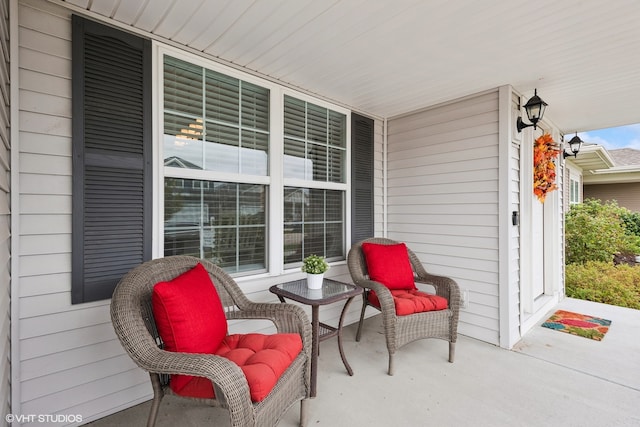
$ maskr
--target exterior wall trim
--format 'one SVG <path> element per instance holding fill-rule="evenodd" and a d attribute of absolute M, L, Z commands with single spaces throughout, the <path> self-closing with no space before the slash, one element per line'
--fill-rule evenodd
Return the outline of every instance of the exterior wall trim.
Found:
<path fill-rule="evenodd" d="M 10 294 L 11 302 L 11 374 L 11 413 L 21 413 L 20 348 L 19 344 L 20 328 L 20 317 L 19 302 L 17 298 L 19 294 L 19 282 L 20 260 L 19 253 L 20 217 L 19 200 L 20 176 L 19 171 L 20 167 L 19 158 L 20 151 L 19 136 L 20 131 L 19 126 L 11 126 L 10 132 L 11 144 L 11 183 L 10 188 L 11 210 L 11 290 Z M 19 64 L 18 60 L 19 44 L 18 0 L 10 0 L 9 13 L 10 37 L 10 74 L 11 78 L 10 95 L 10 110 L 11 118 L 16 121 L 19 116 L 20 99 L 19 94 Z"/>

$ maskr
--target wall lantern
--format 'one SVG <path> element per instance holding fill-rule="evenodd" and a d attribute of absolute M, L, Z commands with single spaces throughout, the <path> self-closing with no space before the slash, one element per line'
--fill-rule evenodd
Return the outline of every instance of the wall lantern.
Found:
<path fill-rule="evenodd" d="M 570 157 L 568 156 L 573 156 L 577 158 L 577 155 L 581 148 L 583 142 L 578 136 L 576 131 L 576 135 L 569 141 L 569 147 L 571 151 L 571 153 L 566 152 L 566 149 L 563 150 L 563 158 Z"/>
<path fill-rule="evenodd" d="M 541 99 L 541 98 L 537 96 L 537 88 L 534 91 L 534 96 L 528 100 L 528 102 L 524 105 L 530 124 L 526 124 L 523 122 L 521 117 L 518 117 L 517 122 L 517 129 L 520 133 L 524 128 L 532 126 L 537 130 L 537 124 L 543 117 L 545 109 L 548 104 Z"/>

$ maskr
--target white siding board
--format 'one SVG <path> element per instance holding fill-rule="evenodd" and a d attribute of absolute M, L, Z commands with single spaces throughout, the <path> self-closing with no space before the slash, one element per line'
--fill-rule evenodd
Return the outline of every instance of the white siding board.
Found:
<path fill-rule="evenodd" d="M 67 215 L 21 215 L 21 227 L 20 231 L 21 235 L 41 235 L 52 234 L 71 233 L 71 218 Z"/>
<path fill-rule="evenodd" d="M 80 391 L 72 396 L 65 397 L 65 393 L 57 393 L 28 401 L 24 405 L 25 413 L 52 413 L 77 414 L 94 414 L 98 413 L 102 416 L 109 415 L 116 408 L 124 409 L 122 405 L 130 406 L 148 400 L 148 396 L 151 391 L 148 375 L 139 376 L 139 368 L 101 380 L 103 387 L 98 389 L 93 385 L 80 386 Z M 87 421 L 98 417 L 86 416 Z M 124 390 L 128 393 L 116 393 L 120 390 Z M 133 384 L 136 379 L 141 382 Z M 111 408 L 108 413 L 105 408 Z M 83 416 L 83 423 L 86 417 Z M 132 399 L 127 402 L 127 398 Z M 124 387 L 130 384 L 132 386 Z"/>
<path fill-rule="evenodd" d="M 120 387 L 136 384 L 131 383 L 132 379 L 123 375 L 123 371 L 130 369 L 133 363 L 127 355 L 122 355 L 102 360 L 98 357 L 96 362 L 74 367 L 70 370 L 51 373 L 31 380 L 23 381 L 22 386 L 24 402 L 55 394 L 67 392 L 67 398 L 64 402 L 65 408 L 69 406 L 87 401 L 87 397 L 104 394 L 96 387 L 95 380 L 107 384 L 113 382 L 115 377 L 120 379 Z M 71 394 L 68 392 L 77 387 Z M 60 411 L 57 407 L 54 412 Z"/>
<path fill-rule="evenodd" d="M 21 318 L 20 339 L 33 338 L 61 332 L 81 327 L 88 327 L 105 323 L 110 322 L 109 307 L 108 303 L 100 306 L 90 306 L 84 309 L 80 309 L 31 318 Z"/>
<path fill-rule="evenodd" d="M 25 131 L 21 133 L 20 148 L 22 156 L 26 154 L 46 155 L 57 156 L 64 156 L 71 157 L 71 140 L 70 136 L 59 136 L 47 135 L 47 144 L 42 144 L 42 134 Z"/>
<path fill-rule="evenodd" d="M 44 196 L 40 195 L 26 195 L 20 197 L 20 203 L 24 213 L 27 214 L 71 214 L 71 196 L 47 195 Z"/>
<path fill-rule="evenodd" d="M 44 33 L 37 29 L 27 28 L 23 26 L 19 29 L 20 44 L 23 49 L 28 49 L 34 52 L 39 52 L 49 56 L 53 56 L 69 60 L 71 59 L 71 54 L 68 50 L 67 47 L 70 37 L 66 39 L 53 37 L 49 34 Z"/>
<path fill-rule="evenodd" d="M 12 144 L 10 130 L 12 126 L 10 101 L 11 81 L 9 69 L 11 60 L 9 46 L 9 37 L 8 0 L 1 0 L 0 5 L 0 127 L 0 416 L 3 421 L 11 411 L 11 387 L 12 351 L 11 332 L 12 326 L 10 298 L 12 278 L 11 265 L 12 261 L 11 246 L 11 191 L 10 184 L 11 168 L 10 163 Z"/>
<path fill-rule="evenodd" d="M 35 236 L 31 235 L 21 236 L 20 255 L 38 255 L 54 253 L 71 253 L 71 236 L 64 234 L 53 234 L 51 235 L 41 235 Z M 25 282 L 21 280 L 21 290 L 24 286 Z"/>
<path fill-rule="evenodd" d="M 36 175 L 68 175 L 68 171 L 70 170 L 72 163 L 71 157 L 63 156 L 56 156 L 48 154 L 42 154 L 22 153 L 20 156 L 20 162 L 27 164 L 26 168 L 21 168 L 21 173 L 28 173 Z"/>
<path fill-rule="evenodd" d="M 498 222 L 499 211 L 498 198 L 499 185 L 498 114 L 498 91 L 491 91 L 389 121 L 388 177 L 388 223 L 389 237 L 404 241 L 416 252 L 429 271 L 454 277 L 461 287 L 470 291 L 470 307 L 461 314 L 460 332 L 497 344 L 499 335 L 498 286 L 499 261 Z M 456 240 L 449 241 L 447 236 L 457 236 Z"/>
<path fill-rule="evenodd" d="M 437 204 L 424 202 L 422 203 L 407 203 L 406 205 L 402 205 L 399 199 L 394 205 L 389 207 L 388 211 L 389 213 L 406 214 L 435 214 L 458 215 L 465 215 L 465 211 L 466 207 L 464 203 L 454 204 Z M 474 205 L 474 213 L 479 214 L 497 215 L 497 207 L 493 204 L 486 203 L 484 204 L 478 204 Z"/>
<path fill-rule="evenodd" d="M 34 92 L 43 94 L 56 96 L 60 98 L 70 98 L 71 88 L 71 78 L 49 75 L 44 75 L 39 72 L 24 69 L 21 72 L 20 84 L 21 88 L 29 88 Z"/>
<path fill-rule="evenodd" d="M 31 29 L 48 35 L 53 38 L 60 38 L 71 41 L 71 27 L 69 24 L 70 19 L 68 13 L 63 11 L 58 7 L 47 2 L 43 2 L 39 0 L 29 0 L 21 2 L 29 7 L 19 8 L 19 21 L 21 29 Z"/>
<path fill-rule="evenodd" d="M 65 98 L 55 95 L 44 94 L 32 91 L 22 90 L 20 93 L 20 103 L 22 111 L 29 111 L 35 113 L 65 117 L 71 110 L 71 98 Z"/>
<path fill-rule="evenodd" d="M 71 117 L 69 112 L 68 118 L 57 117 L 48 115 L 29 112 L 22 112 L 20 116 L 20 130 L 26 130 L 44 135 L 50 135 L 71 137 Z"/>
<path fill-rule="evenodd" d="M 72 186 L 71 176 L 35 174 L 30 174 L 20 173 L 20 188 L 21 194 L 35 194 L 42 195 L 46 194 L 63 195 L 70 195 Z"/>
<path fill-rule="evenodd" d="M 88 327 L 78 328 L 22 340 L 21 345 L 21 354 L 24 360 L 29 360 L 60 352 L 64 352 L 78 347 L 91 346 L 110 340 L 115 340 L 116 338 L 111 322 L 106 322 Z"/>
<path fill-rule="evenodd" d="M 63 58 L 53 55 L 47 55 L 46 53 L 34 51 L 30 49 L 21 48 L 19 51 L 20 57 L 20 68 L 23 69 L 44 73 L 46 75 L 58 77 L 66 77 L 70 76 L 71 68 L 71 62 L 68 58 Z"/>

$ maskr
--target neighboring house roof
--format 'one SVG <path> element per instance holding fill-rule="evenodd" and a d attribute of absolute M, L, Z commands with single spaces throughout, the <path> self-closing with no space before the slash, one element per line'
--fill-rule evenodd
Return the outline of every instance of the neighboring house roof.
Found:
<path fill-rule="evenodd" d="M 583 184 L 631 183 L 636 182 L 640 182 L 640 150 L 628 148 L 613 150 L 608 150 L 604 147 L 596 144 L 585 144 L 578 154 L 577 158 L 570 158 L 573 164 L 582 169 L 583 173 Z"/>
<path fill-rule="evenodd" d="M 635 166 L 640 167 L 640 150 L 629 148 L 621 148 L 623 149 L 610 150 L 609 153 L 614 161 L 616 166 Z"/>

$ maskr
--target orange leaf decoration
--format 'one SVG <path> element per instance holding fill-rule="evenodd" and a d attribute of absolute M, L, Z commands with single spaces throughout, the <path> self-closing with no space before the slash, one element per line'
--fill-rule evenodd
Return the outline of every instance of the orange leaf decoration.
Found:
<path fill-rule="evenodd" d="M 559 155 L 560 151 L 550 135 L 544 134 L 535 140 L 533 150 L 533 167 L 534 165 L 533 188 L 534 193 L 543 204 L 547 193 L 558 188 L 555 183 L 556 171 L 556 166 L 553 160 Z"/>

